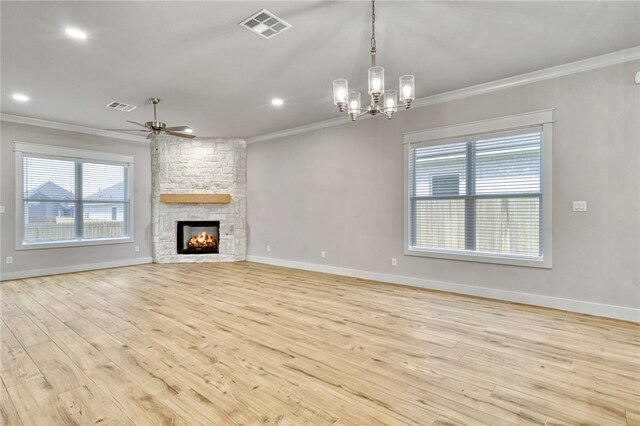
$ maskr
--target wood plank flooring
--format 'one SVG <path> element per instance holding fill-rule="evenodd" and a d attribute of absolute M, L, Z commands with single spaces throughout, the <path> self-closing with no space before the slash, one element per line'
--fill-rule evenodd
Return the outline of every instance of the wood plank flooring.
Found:
<path fill-rule="evenodd" d="M 103 425 L 252 424 L 313 425 L 476 425 L 539 424 L 640 425 L 640 327 L 636 324 L 527 306 L 245 262 L 218 264 L 147 265 L 11 281 L 0 284 L 1 330 L 0 406 L 3 425 L 99 424 Z"/>

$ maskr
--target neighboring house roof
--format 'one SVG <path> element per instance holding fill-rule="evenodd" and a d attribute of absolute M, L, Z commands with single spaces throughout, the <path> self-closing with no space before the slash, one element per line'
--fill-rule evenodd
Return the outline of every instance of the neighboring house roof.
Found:
<path fill-rule="evenodd" d="M 50 181 L 48 181 L 27 192 L 27 198 L 37 198 L 41 199 L 44 198 L 62 200 L 71 200 L 75 198 L 74 194 L 58 185 Z"/>
<path fill-rule="evenodd" d="M 89 199 L 94 199 L 94 200 L 98 199 L 102 200 L 107 199 L 119 200 L 120 201 L 124 199 L 124 182 L 122 181 L 115 184 L 104 189 L 102 189 L 87 197 Z"/>

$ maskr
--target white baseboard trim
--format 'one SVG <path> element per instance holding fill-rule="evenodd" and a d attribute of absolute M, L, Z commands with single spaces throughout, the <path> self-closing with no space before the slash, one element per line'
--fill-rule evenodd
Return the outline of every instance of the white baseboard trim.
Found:
<path fill-rule="evenodd" d="M 574 312 L 640 323 L 640 309 L 569 299 L 483 287 L 397 275 L 302 262 L 257 256 L 247 255 L 247 261 L 285 267 L 339 275 L 377 281 L 456 293 L 525 304 Z"/>
<path fill-rule="evenodd" d="M 28 278 L 42 276 L 68 273 L 92 270 L 103 269 L 151 263 L 152 263 L 152 257 L 145 257 L 139 258 L 96 263 L 76 265 L 72 265 L 60 267 L 37 269 L 5 273 L 0 273 L 0 281 Z"/>

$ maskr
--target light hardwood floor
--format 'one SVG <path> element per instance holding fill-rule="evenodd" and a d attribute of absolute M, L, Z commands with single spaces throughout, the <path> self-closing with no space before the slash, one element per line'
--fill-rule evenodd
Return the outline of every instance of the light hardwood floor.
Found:
<path fill-rule="evenodd" d="M 561 424 L 640 425 L 640 328 L 636 324 L 514 304 L 251 263 L 220 264 L 148 265 L 12 281 L 0 285 L 2 309 L 1 405 L 3 425 L 101 424 L 157 425 L 172 424 L 265 424 L 314 425 L 435 424 L 444 425 Z"/>

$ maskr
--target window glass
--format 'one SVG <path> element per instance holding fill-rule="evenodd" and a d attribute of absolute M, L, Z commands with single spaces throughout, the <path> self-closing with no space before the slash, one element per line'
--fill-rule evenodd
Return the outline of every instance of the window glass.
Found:
<path fill-rule="evenodd" d="M 121 164 L 98 162 L 87 160 L 37 155 L 24 153 L 22 157 L 23 215 L 22 237 L 23 245 L 91 240 L 128 238 L 130 226 L 129 169 L 128 164 Z"/>

